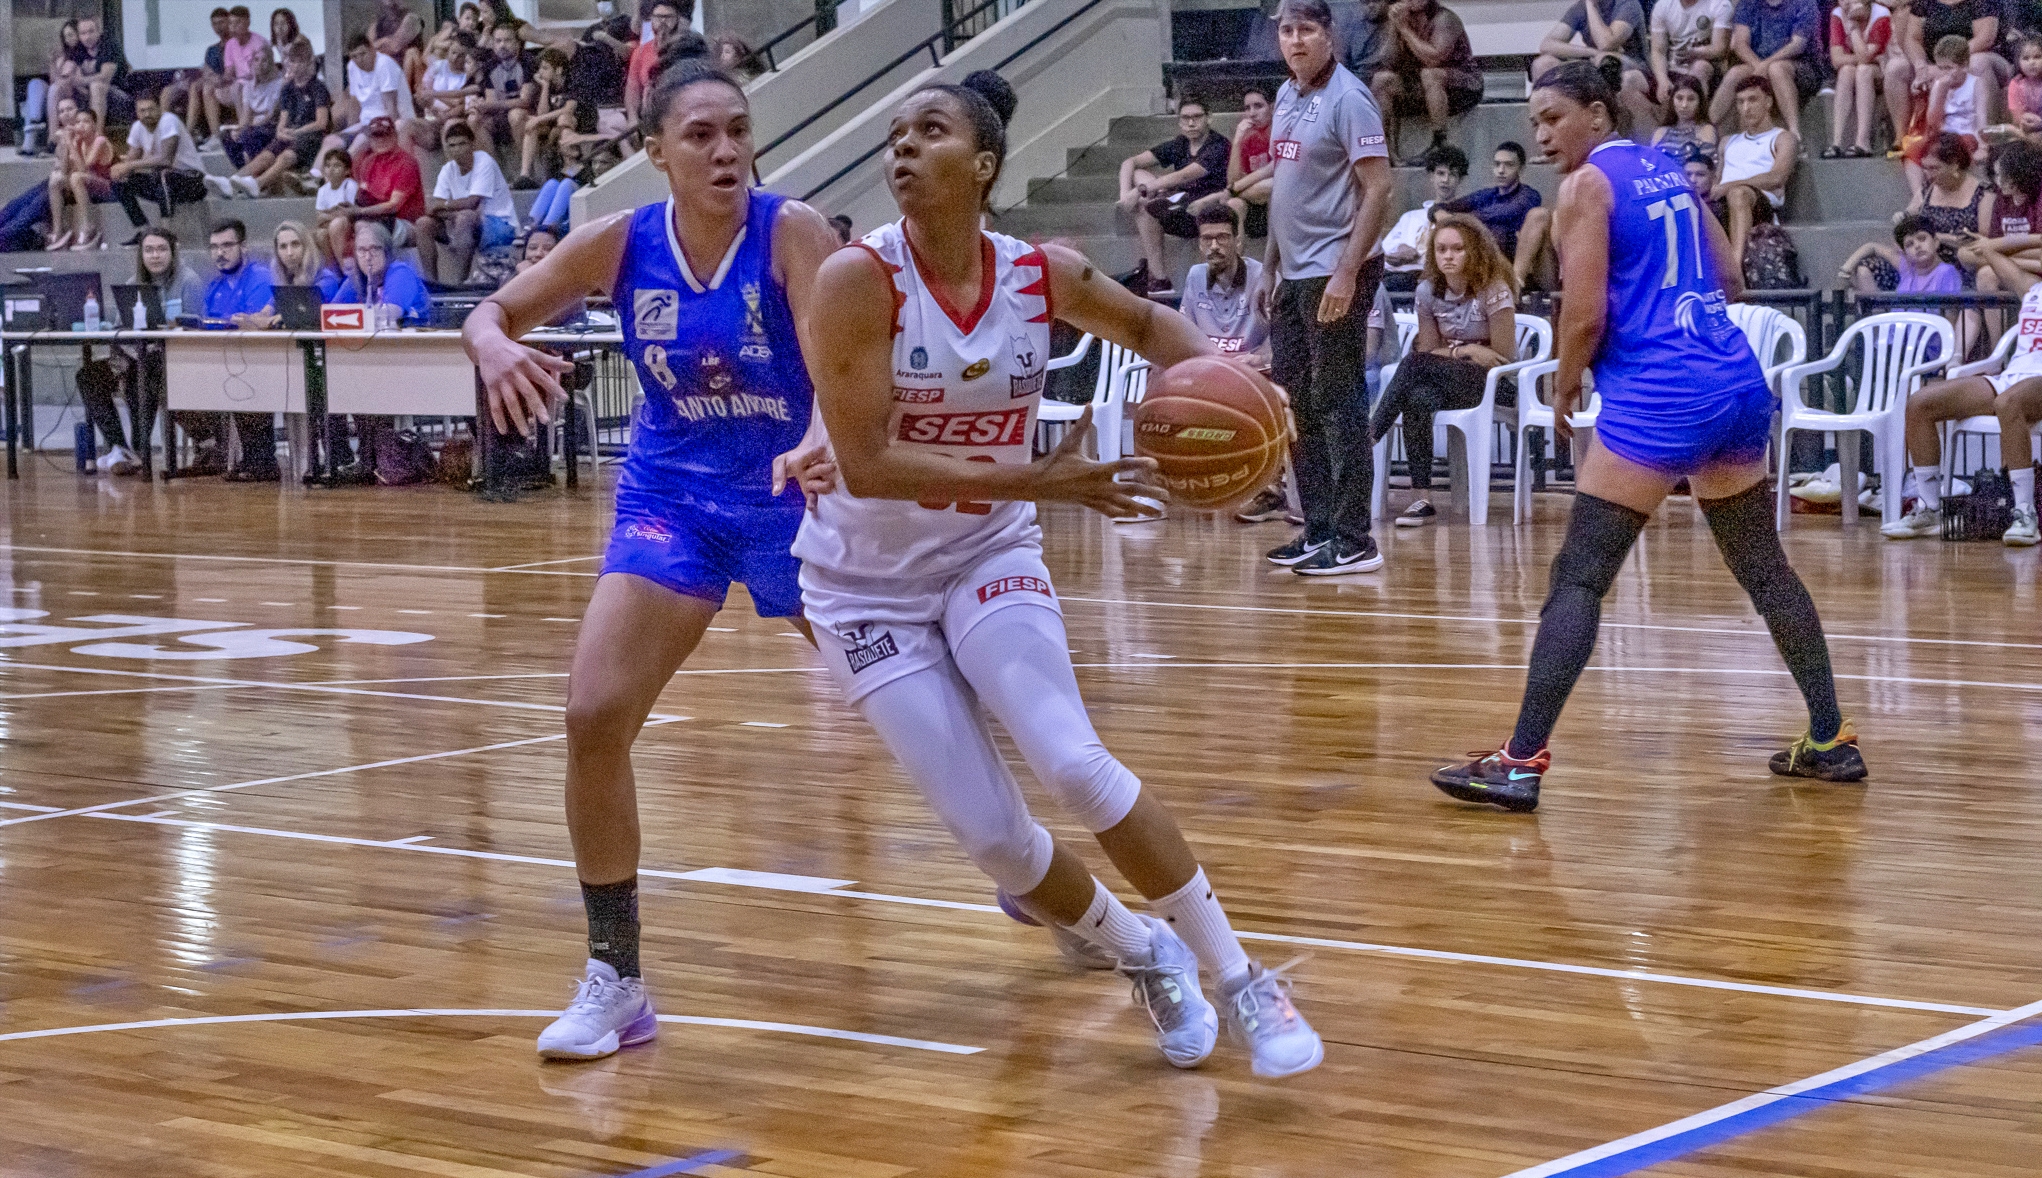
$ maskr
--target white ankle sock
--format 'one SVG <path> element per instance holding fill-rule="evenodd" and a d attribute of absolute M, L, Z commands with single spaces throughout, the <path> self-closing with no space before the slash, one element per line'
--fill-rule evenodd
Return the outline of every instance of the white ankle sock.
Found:
<path fill-rule="evenodd" d="M 1077 923 L 1065 927 L 1123 962 L 1130 963 L 1147 963 L 1151 955 L 1152 929 L 1095 879 L 1095 892 L 1091 905 Z"/>
<path fill-rule="evenodd" d="M 2035 510 L 2035 468 L 2031 465 L 2010 469 L 2008 473 L 2013 492 L 2013 504 L 2016 510 L 2029 511 Z"/>
<path fill-rule="evenodd" d="M 1188 883 L 1170 895 L 1150 902 L 1151 909 L 1169 924 L 1193 951 L 1203 965 L 1221 984 L 1247 974 L 1249 961 L 1226 915 L 1216 899 L 1201 867 Z"/>
<path fill-rule="evenodd" d="M 1941 497 L 1941 473 L 1939 465 L 1913 467 L 1918 494 L 1922 508 L 1928 510 L 1939 510 Z"/>

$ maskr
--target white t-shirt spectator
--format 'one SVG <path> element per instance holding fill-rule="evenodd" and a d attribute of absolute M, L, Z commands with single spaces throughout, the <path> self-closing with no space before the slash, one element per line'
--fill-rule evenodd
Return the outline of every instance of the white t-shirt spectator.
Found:
<path fill-rule="evenodd" d="M 131 147 L 140 149 L 145 158 L 156 159 L 158 146 L 165 138 L 174 136 L 176 140 L 175 153 L 171 163 L 176 170 L 201 171 L 202 167 L 197 149 L 184 125 L 175 114 L 165 111 L 160 116 L 156 129 L 152 132 L 139 119 L 131 125 L 126 143 Z"/>
<path fill-rule="evenodd" d="M 315 196 L 315 211 L 323 211 L 340 206 L 357 204 L 358 182 L 350 176 L 337 188 L 327 183 L 322 183 Z"/>
<path fill-rule="evenodd" d="M 1980 108 L 1977 76 L 1965 73 L 1963 82 L 1949 90 L 1945 102 L 1942 131 L 1971 137 L 1975 142 L 1980 135 L 1984 122 Z"/>
<path fill-rule="evenodd" d="M 1695 52 L 1708 46 L 1716 29 L 1730 30 L 1733 25 L 1733 7 L 1729 0 L 1699 0 L 1691 6 L 1676 0 L 1661 0 L 1653 9 L 1650 18 L 1651 33 L 1665 33 L 1667 39 L 1669 64 L 1678 67 L 1692 58 Z"/>
<path fill-rule="evenodd" d="M 1354 163 L 1364 158 L 1387 158 L 1388 150 L 1380 111 L 1371 93 L 1346 67 L 1335 64 L 1324 88 L 1301 95 L 1294 80 L 1285 82 L 1279 92 L 1270 136 L 1274 171 L 1268 221 L 1279 248 L 1280 279 L 1288 281 L 1331 276 L 1351 229 L 1359 191 L 1352 173 Z"/>
<path fill-rule="evenodd" d="M 409 118 L 416 117 L 412 97 L 402 67 L 389 55 L 378 53 L 373 71 L 363 72 L 350 58 L 346 68 L 348 92 L 361 104 L 361 121 L 365 123 L 376 117 Z M 398 111 L 387 110 L 384 95 L 388 91 L 395 91 L 398 97 Z"/>
<path fill-rule="evenodd" d="M 1422 270 L 1425 240 L 1430 224 L 1429 212 L 1437 201 L 1428 199 L 1417 209 L 1407 211 L 1401 215 L 1390 230 L 1382 237 L 1379 249 L 1386 256 L 1406 247 L 1416 252 L 1419 256 L 1411 262 L 1402 264 L 1385 261 L 1385 270 L 1395 272 L 1413 272 Z"/>
<path fill-rule="evenodd" d="M 471 170 L 465 174 L 461 173 L 457 163 L 450 159 L 439 172 L 432 195 L 439 200 L 456 200 L 478 195 L 483 199 L 478 211 L 484 216 L 515 220 L 516 212 L 510 191 L 499 166 L 491 156 L 477 151 Z"/>
<path fill-rule="evenodd" d="M 251 79 L 240 82 L 244 102 L 252 119 L 264 120 L 276 110 L 286 81 L 285 77 L 280 71 L 266 83 L 257 83 Z"/>

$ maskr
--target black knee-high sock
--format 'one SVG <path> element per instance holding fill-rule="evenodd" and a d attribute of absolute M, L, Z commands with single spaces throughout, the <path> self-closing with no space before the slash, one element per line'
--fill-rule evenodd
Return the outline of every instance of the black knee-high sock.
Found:
<path fill-rule="evenodd" d="M 581 887 L 588 918 L 589 957 L 610 965 L 623 978 L 640 977 L 639 940 L 640 933 L 637 879 L 635 875 L 627 880 L 609 884 L 593 885 L 583 882 Z"/>
<path fill-rule="evenodd" d="M 1810 737 L 1819 743 L 1834 739 L 1841 725 L 1833 675 L 1820 619 L 1805 585 L 1791 567 L 1780 544 L 1768 485 L 1762 480 L 1746 491 L 1722 500 L 1698 500 L 1726 563 L 1768 626 L 1775 643 L 1810 709 Z"/>
<path fill-rule="evenodd" d="M 1552 566 L 1551 582 L 1533 647 L 1522 707 L 1508 750 L 1511 756 L 1530 757 L 1545 747 L 1572 688 L 1592 654 L 1598 630 L 1600 603 L 1649 516 L 1588 494 L 1576 494 L 1564 543 Z"/>

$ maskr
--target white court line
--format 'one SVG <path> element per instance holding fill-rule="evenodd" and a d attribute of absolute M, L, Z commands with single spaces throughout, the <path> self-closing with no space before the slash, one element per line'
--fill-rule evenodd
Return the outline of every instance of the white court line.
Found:
<path fill-rule="evenodd" d="M 452 682 L 557 678 L 568 678 L 569 672 L 546 672 L 487 675 L 473 675 L 407 678 L 319 681 L 316 686 L 362 685 L 434 682 Z M 819 665 L 799 667 L 763 668 L 684 668 L 675 672 L 676 677 L 685 676 L 797 673 L 809 673 L 823 670 Z"/>
<path fill-rule="evenodd" d="M 421 1008 L 373 1010 L 308 1012 L 175 1018 L 57 1028 L 0 1034 L 0 1042 L 18 1041 L 105 1032 L 195 1026 L 346 1019 L 466 1017 L 519 1018 L 558 1018 L 560 1012 L 542 1010 Z M 866 1043 L 957 1055 L 982 1053 L 985 1048 L 785 1022 L 675 1015 L 658 1015 L 659 1023 L 764 1031 Z"/>
<path fill-rule="evenodd" d="M 0 801 L 0 808 L 19 810 L 42 813 L 49 813 L 59 811 L 61 807 L 37 805 L 33 804 Z"/>
<path fill-rule="evenodd" d="M 584 562 L 603 559 L 604 553 L 584 556 L 545 561 L 529 562 L 507 566 L 499 566 L 491 568 L 485 571 L 496 572 L 518 571 L 524 569 L 544 567 L 553 565 Z"/>
<path fill-rule="evenodd" d="M 1319 662 L 1313 663 L 1188 662 L 1135 662 L 1073 663 L 1073 668 L 1164 670 L 1191 669 L 1398 669 L 1441 670 L 1529 670 L 1529 663 L 1452 664 L 1448 663 Z M 1836 673 L 1834 679 L 1917 686 L 1932 686 L 2042 691 L 2042 683 L 2031 683 Z M 1645 667 L 1590 664 L 1583 671 L 1616 674 L 1714 675 L 1753 675 L 1784 678 L 1792 673 L 1784 668 L 1692 667 Z"/>
<path fill-rule="evenodd" d="M 184 691 L 198 691 L 240 689 L 238 684 L 188 684 L 174 686 L 138 688 L 89 690 L 58 692 L 0 694 L 0 701 L 139 694 Z"/>
<path fill-rule="evenodd" d="M 1991 1008 L 1887 998 L 1616 969 L 1321 938 L 1238 931 L 1240 939 L 1467 964 L 1480 964 L 1549 972 L 1896 1009 L 1980 1016 L 2000 1013 Z M 997 906 L 852 890 L 836 881 L 718 868 L 681 872 L 641 868 L 640 876 L 865 900 L 904 905 L 989 913 L 1001 912 Z M 379 849 L 409 851 L 574 870 L 571 860 L 419 844 L 405 840 L 377 840 L 180 819 L 100 813 L 102 819 Z"/>
<path fill-rule="evenodd" d="M 187 676 L 156 672 L 125 671 L 107 668 L 88 668 L 46 663 L 0 663 L 0 670 L 28 669 L 63 673 L 168 680 L 186 683 L 236 687 L 254 687 L 280 690 L 439 702 L 564 714 L 564 705 L 369 690 L 332 684 L 245 680 L 216 677 Z M 655 714 L 653 718 L 668 722 L 690 719 L 690 717 Z"/>
<path fill-rule="evenodd" d="M 1766 1106 L 1969 1039 L 2042 1013 L 2042 1000 L 2020 1007 L 1995 1013 L 1983 1020 L 1814 1076 L 1790 1083 L 1648 1130 L 1547 1163 L 1514 1172 L 1504 1178 L 1542 1178 L 1575 1170 L 1601 1159 L 1656 1142 Z"/>
<path fill-rule="evenodd" d="M 1341 610 L 1094 598 L 1059 594 L 1060 601 L 1148 608 L 1165 608 L 1322 617 L 1342 617 L 1494 625 L 1536 626 L 1540 620 L 1536 615 L 1522 617 L 1430 614 L 1382 611 Z M 2019 649 L 2042 649 L 2042 644 L 1888 635 L 1825 634 L 1829 640 Z M 1706 627 L 1663 624 L 1614 622 L 1604 618 L 1599 624 L 1603 628 L 1770 638 L 1763 626 L 1747 628 Z"/>
<path fill-rule="evenodd" d="M 259 557 L 229 555 L 80 549 L 0 544 L 0 552 L 150 559 L 184 560 L 366 569 L 393 571 L 466 573 L 489 573 L 503 570 L 472 566 L 454 566 L 296 558 Z M 509 571 L 524 575 L 594 578 L 598 574 L 573 572 L 517 569 Z"/>

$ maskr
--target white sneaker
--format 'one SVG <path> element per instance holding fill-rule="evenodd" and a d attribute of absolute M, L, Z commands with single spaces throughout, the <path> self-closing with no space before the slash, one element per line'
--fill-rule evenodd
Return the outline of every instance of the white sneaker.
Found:
<path fill-rule="evenodd" d="M 1194 1068 L 1208 1058 L 1217 1042 L 1219 1016 L 1199 986 L 1197 957 L 1167 923 L 1153 915 L 1138 916 L 1151 928 L 1151 951 L 1148 963 L 1120 963 L 1119 972 L 1133 983 L 1133 1000 L 1147 1012 L 1158 1029 L 1158 1045 L 1168 1062 L 1179 1068 Z"/>
<path fill-rule="evenodd" d="M 2035 509 L 2031 507 L 2024 508 L 2016 507 L 2013 513 L 2013 521 L 2002 537 L 2003 545 L 2024 547 L 2035 546 L 2042 537 L 2042 531 L 2038 531 L 2038 518 Z"/>
<path fill-rule="evenodd" d="M 1286 972 L 1294 962 L 1272 971 L 1252 962 L 1248 974 L 1230 986 L 1223 986 L 1221 997 L 1231 1037 L 1250 1049 L 1255 1076 L 1280 1079 L 1318 1067 L 1324 1056 L 1323 1041 L 1297 1011 L 1289 996 L 1291 984 Z"/>
<path fill-rule="evenodd" d="M 229 178 L 231 185 L 243 192 L 250 198 L 259 198 L 261 194 L 257 180 L 253 176 L 235 175 Z"/>
<path fill-rule="evenodd" d="M 234 195 L 234 189 L 228 177 L 209 174 L 205 174 L 202 178 L 206 186 L 223 199 L 232 199 Z"/>
<path fill-rule="evenodd" d="M 1942 529 L 1941 510 L 1919 506 L 1898 520 L 1884 525 L 1880 529 L 1881 535 L 1889 539 L 1909 539 L 1939 535 Z"/>
<path fill-rule="evenodd" d="M 538 1036 L 538 1054 L 547 1059 L 591 1060 L 606 1057 L 625 1047 L 649 1042 L 657 1035 L 658 1019 L 640 978 L 620 979 L 612 966 L 592 958 L 587 962 L 586 973 L 566 1011 Z"/>
<path fill-rule="evenodd" d="M 101 461 L 111 459 L 101 468 L 116 476 L 133 476 L 140 470 L 140 463 L 136 456 L 126 446 L 116 444 Z"/>

